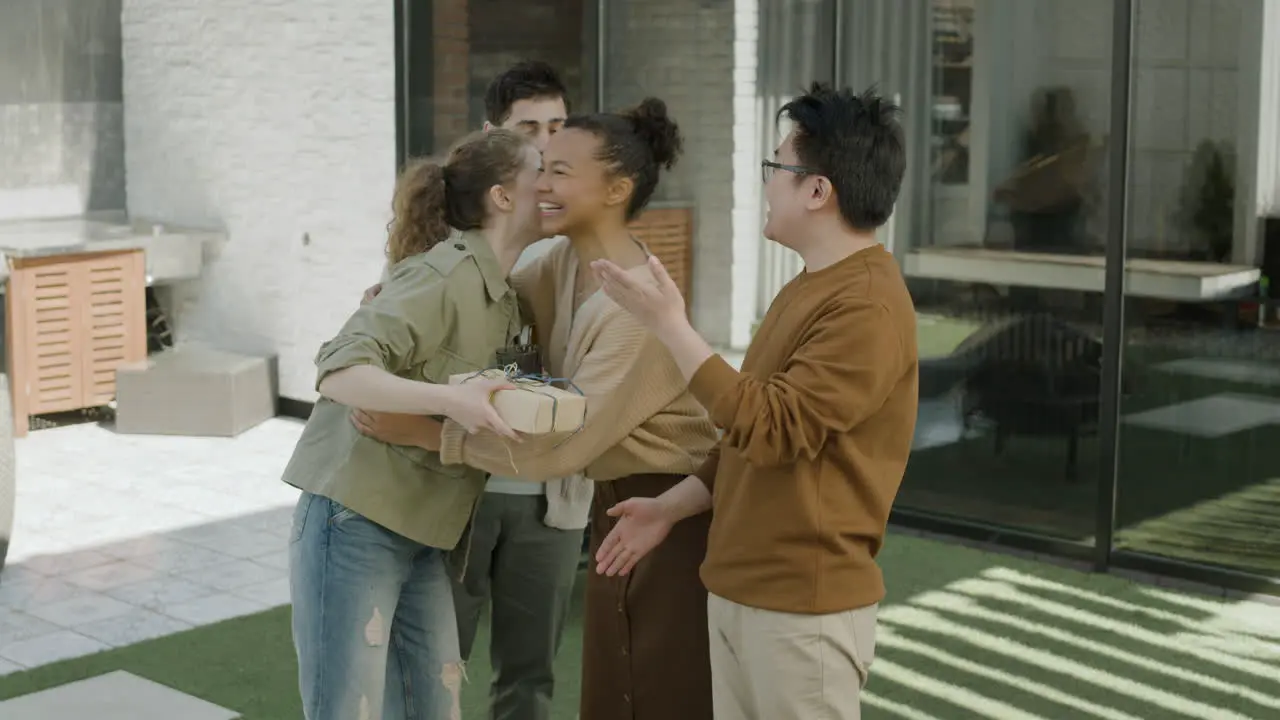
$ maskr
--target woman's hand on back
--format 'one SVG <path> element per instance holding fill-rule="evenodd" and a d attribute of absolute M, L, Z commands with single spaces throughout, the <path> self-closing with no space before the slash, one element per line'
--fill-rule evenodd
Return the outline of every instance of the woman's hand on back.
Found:
<path fill-rule="evenodd" d="M 491 401 L 492 395 L 500 390 L 511 389 L 512 385 L 504 380 L 478 379 L 461 384 L 436 386 L 444 415 L 457 422 L 469 433 L 486 430 L 518 442 L 521 438 L 499 416 Z M 431 451 L 439 451 L 442 426 L 438 421 L 423 415 L 379 412 L 355 409 L 351 412 L 351 422 L 363 434 L 389 444 L 421 447 Z"/>
<path fill-rule="evenodd" d="M 351 421 L 362 434 L 391 445 L 414 446 L 431 451 L 439 451 L 442 426 L 440 422 L 427 416 L 395 413 L 387 413 L 354 409 L 351 413 Z"/>
<path fill-rule="evenodd" d="M 382 284 L 378 283 L 368 288 L 364 293 L 362 298 L 361 305 L 366 304 L 375 298 L 382 290 Z"/>

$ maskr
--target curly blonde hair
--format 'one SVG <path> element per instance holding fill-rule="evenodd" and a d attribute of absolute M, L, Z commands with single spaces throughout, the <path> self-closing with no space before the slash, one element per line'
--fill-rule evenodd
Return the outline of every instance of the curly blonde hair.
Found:
<path fill-rule="evenodd" d="M 408 257 L 427 251 L 448 237 L 452 229 L 469 230 L 480 228 L 488 213 L 487 196 L 492 187 L 511 183 L 523 165 L 525 149 L 531 142 L 526 137 L 510 130 L 494 129 L 470 133 L 455 144 L 443 163 L 430 159 L 416 159 L 409 162 L 398 177 L 392 203 L 393 217 L 388 226 L 387 257 L 392 266 Z"/>

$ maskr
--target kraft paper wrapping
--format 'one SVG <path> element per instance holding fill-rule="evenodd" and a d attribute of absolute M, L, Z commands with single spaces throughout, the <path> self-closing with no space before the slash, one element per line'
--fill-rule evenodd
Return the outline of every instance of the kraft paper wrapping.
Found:
<path fill-rule="evenodd" d="M 459 384 L 483 378 L 494 379 L 505 379 L 517 389 L 497 391 L 492 398 L 493 405 L 501 418 L 515 431 L 532 435 L 565 432 L 575 432 L 581 428 L 585 420 L 587 398 L 583 395 L 551 386 L 549 378 L 522 375 L 513 367 L 505 369 L 493 369 L 477 372 L 457 374 L 450 377 L 449 384 Z"/>

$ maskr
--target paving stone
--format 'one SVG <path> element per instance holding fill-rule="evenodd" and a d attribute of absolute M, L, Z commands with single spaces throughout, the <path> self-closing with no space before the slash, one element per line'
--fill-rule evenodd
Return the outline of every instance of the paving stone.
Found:
<path fill-rule="evenodd" d="M 33 607 L 47 605 L 91 593 L 88 589 L 67 582 L 58 578 L 40 577 L 32 579 L 12 582 L 7 581 L 0 585 L 0 609 L 14 609 L 21 610 Z"/>
<path fill-rule="evenodd" d="M 140 608 L 152 609 L 185 602 L 219 593 L 216 589 L 187 580 L 171 576 L 165 576 L 158 578 L 107 590 L 104 594 Z"/>
<path fill-rule="evenodd" d="M 259 601 L 240 597 L 230 594 L 220 594 L 172 605 L 163 606 L 158 609 L 165 614 L 195 625 L 210 624 L 233 618 L 256 613 L 269 609 L 267 605 Z"/>
<path fill-rule="evenodd" d="M 83 595 L 56 603 L 32 607 L 27 612 L 31 615 L 66 628 L 116 617 L 125 614 L 134 609 L 132 605 L 107 596 L 95 593 Z"/>
<path fill-rule="evenodd" d="M 77 720 L 84 717 L 100 720 L 236 720 L 240 714 L 124 671 L 117 671 L 0 703 L 0 716 L 7 720 Z"/>
<path fill-rule="evenodd" d="M 290 582 L 288 576 L 269 581 L 232 590 L 234 595 L 263 603 L 269 607 L 277 607 L 290 604 L 291 600 Z"/>
<path fill-rule="evenodd" d="M 122 615 L 99 621 L 77 626 L 73 629 L 80 633 L 114 647 L 121 647 L 190 629 L 193 625 L 174 618 L 144 609 L 135 609 Z"/>
<path fill-rule="evenodd" d="M 109 649 L 106 644 L 70 630 L 63 630 L 0 646 L 0 657 L 30 668 L 49 663 L 90 654 Z M 0 716 L 8 720 L 9 717 L 0 712 Z"/>
<path fill-rule="evenodd" d="M 156 578 L 161 573 L 155 569 L 127 561 L 116 561 L 108 564 L 77 571 L 66 575 L 64 579 L 73 584 L 99 591 Z"/>
<path fill-rule="evenodd" d="M 88 569 L 111 563 L 115 558 L 102 552 L 91 550 L 76 552 L 37 556 L 24 561 L 20 567 L 31 570 L 45 576 L 57 576 Z M 11 580 L 8 576 L 9 570 L 5 569 L 6 581 Z"/>
<path fill-rule="evenodd" d="M 60 631 L 63 627 L 18 610 L 6 609 L 0 612 L 0 647 L 24 640 Z"/>

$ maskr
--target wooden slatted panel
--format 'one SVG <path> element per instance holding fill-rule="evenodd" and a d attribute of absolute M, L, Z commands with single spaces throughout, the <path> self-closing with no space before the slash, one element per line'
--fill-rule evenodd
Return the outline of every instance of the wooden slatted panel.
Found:
<path fill-rule="evenodd" d="M 97 255 L 78 262 L 84 289 L 83 315 L 84 357 L 84 407 L 90 407 L 105 404 L 114 398 L 116 369 L 122 364 L 142 361 L 146 356 L 145 315 L 145 270 L 142 252 Z"/>
<path fill-rule="evenodd" d="M 28 400 L 27 413 L 38 414 L 65 411 L 81 407 L 83 375 L 79 361 L 79 341 L 75 313 L 76 299 L 76 276 L 74 264 L 46 264 L 31 267 L 15 273 L 14 279 L 24 284 L 23 295 L 27 304 L 26 312 L 25 337 L 19 339 L 24 356 L 25 384 Z"/>
<path fill-rule="evenodd" d="M 660 259 L 685 298 L 687 306 L 691 296 L 692 268 L 693 215 L 692 208 L 653 208 L 645 211 L 631 223 L 630 229 L 640 241 L 646 244 L 652 253 Z"/>

